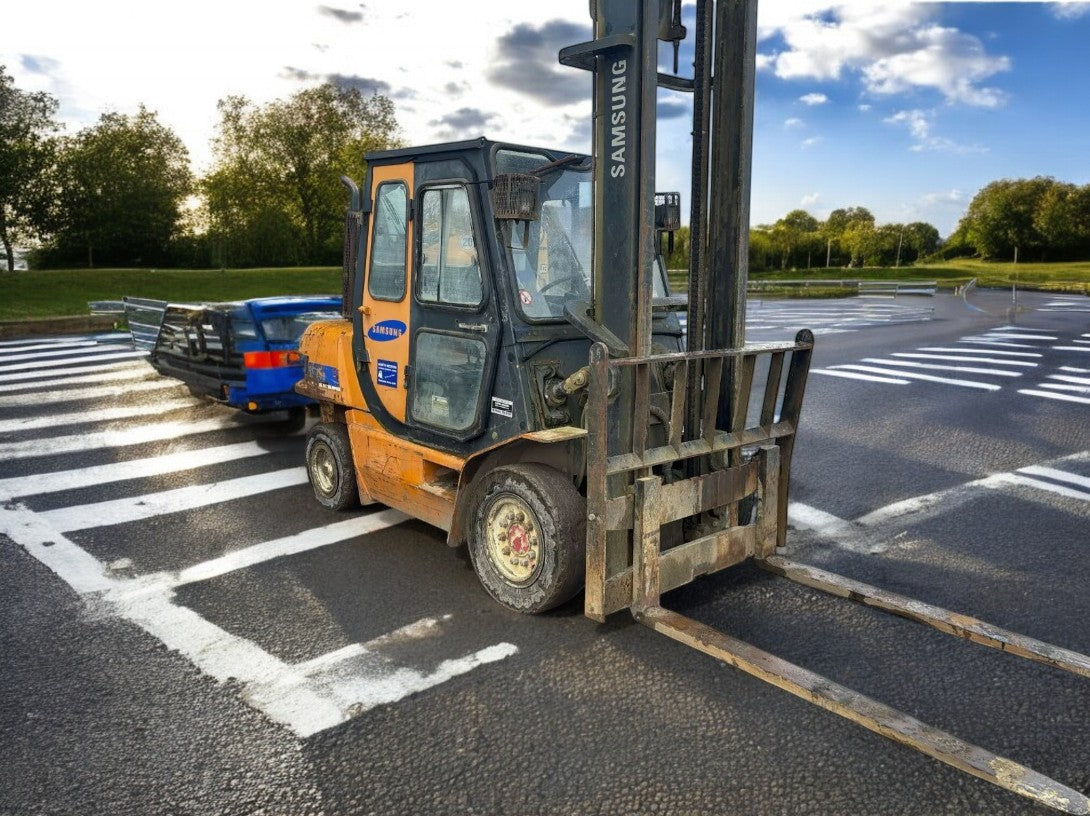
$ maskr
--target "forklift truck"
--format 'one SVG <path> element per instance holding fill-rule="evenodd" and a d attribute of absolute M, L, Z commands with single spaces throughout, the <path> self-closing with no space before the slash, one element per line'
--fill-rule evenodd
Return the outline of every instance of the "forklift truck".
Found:
<path fill-rule="evenodd" d="M 346 218 L 343 319 L 313 323 L 300 342 L 306 372 L 296 391 L 319 402 L 321 419 L 308 434 L 305 462 L 316 499 L 331 509 L 378 501 L 444 529 L 450 546 L 466 544 L 481 585 L 502 605 L 518 612 L 541 613 L 584 591 L 585 614 L 596 621 L 628 608 L 637 621 L 901 743 L 1065 813 L 1090 813 L 1090 798 L 1072 789 L 661 606 L 662 593 L 746 560 L 801 583 L 919 621 L 958 636 L 1090 677 L 1090 658 L 788 560 L 776 552 L 785 543 L 790 467 L 814 339 L 806 329 L 787 344 L 745 344 L 744 318 L 756 27 L 756 0 L 697 0 L 693 77 L 677 75 L 678 47 L 687 37 L 679 0 L 591 0 L 594 40 L 562 49 L 561 63 L 593 72 L 594 134 L 592 156 L 483 139 L 371 153 L 362 189 L 346 179 L 352 200 Z M 687 297 L 670 296 L 659 249 L 680 223 L 680 196 L 655 192 L 656 98 L 660 88 L 694 95 L 690 283 Z M 674 73 L 660 72 L 660 42 L 674 47 Z"/>

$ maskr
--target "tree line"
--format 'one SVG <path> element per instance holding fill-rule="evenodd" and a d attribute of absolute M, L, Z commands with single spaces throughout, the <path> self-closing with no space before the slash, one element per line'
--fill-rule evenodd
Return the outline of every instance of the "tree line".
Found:
<path fill-rule="evenodd" d="M 186 145 L 146 107 L 131 115 L 106 112 L 96 124 L 68 136 L 57 123 L 58 101 L 47 93 L 21 91 L 0 64 L 0 247 L 5 269 L 13 270 L 15 245 L 36 243 L 36 266 L 131 266 L 236 267 L 336 264 L 341 257 L 344 196 L 340 175 L 363 179 L 366 152 L 401 145 L 394 106 L 389 98 L 327 83 L 263 105 L 232 95 L 218 102 L 219 122 L 212 142 L 213 168 L 201 178 L 192 173 Z M 953 234 L 945 242 L 929 223 L 878 224 L 873 214 L 862 205 L 836 209 L 823 221 L 800 208 L 750 231 L 750 266 L 753 271 L 907 265 L 926 259 L 973 255 L 996 260 L 1090 260 L 1090 187 L 1038 177 L 992 182 L 977 193 Z M 688 266 L 688 230 L 682 227 L 668 262 L 671 267 Z"/>
<path fill-rule="evenodd" d="M 397 117 L 391 99 L 327 83 L 260 106 L 241 96 L 228 96 L 218 103 L 219 120 L 212 144 L 213 168 L 199 179 L 191 172 L 188 150 L 180 138 L 143 105 L 136 114 L 105 113 L 96 124 L 67 136 L 57 122 L 58 100 L 46 93 L 21 91 L 0 64 L 0 240 L 5 270 L 13 270 L 15 245 L 35 242 L 35 266 L 132 266 L 235 267 L 337 264 L 341 258 L 345 196 L 340 175 L 363 178 L 365 152 L 399 146 Z"/>

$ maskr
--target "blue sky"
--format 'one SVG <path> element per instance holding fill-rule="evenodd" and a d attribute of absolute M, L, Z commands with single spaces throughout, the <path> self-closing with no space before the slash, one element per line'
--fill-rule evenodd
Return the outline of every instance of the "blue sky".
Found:
<path fill-rule="evenodd" d="M 1046 175 L 1079 184 L 1090 183 L 1090 96 L 1085 83 L 1090 74 L 1090 17 L 1084 5 L 1063 7 L 1040 3 L 946 3 L 919 5 L 914 21 L 903 5 L 892 13 L 896 37 L 912 37 L 914 32 L 946 32 L 918 38 L 935 55 L 923 60 L 907 44 L 877 41 L 843 51 L 845 62 L 833 76 L 832 54 L 801 54 L 796 65 L 767 62 L 769 57 L 790 52 L 790 27 L 762 39 L 755 132 L 753 223 L 774 220 L 788 210 L 800 206 L 821 217 L 837 206 L 868 206 L 882 221 L 928 220 L 948 235 L 976 191 L 994 179 Z M 832 30 L 851 27 L 835 12 L 825 16 Z"/>
<path fill-rule="evenodd" d="M 1090 183 L 1090 92 L 1090 3 L 912 3 L 877 0 L 761 0 L 758 87 L 754 145 L 753 224 L 770 222 L 800 206 L 822 219 L 836 207 L 867 206 L 881 222 L 926 220 L 948 235 L 974 194 L 992 179 L 1044 175 L 1080 184 Z M 405 141 L 418 144 L 478 136 L 589 151 L 590 85 L 587 74 L 557 65 L 557 50 L 590 36 L 586 0 L 552 0 L 547 4 L 476 0 L 470 5 L 434 0 L 406 4 L 383 0 L 294 0 L 272 9 L 264 0 L 195 0 L 167 5 L 138 0 L 41 0 L 15 4 L 5 12 L 0 58 L 22 89 L 47 91 L 58 97 L 67 133 L 94 123 L 104 111 L 133 112 L 142 102 L 185 140 L 197 173 L 209 169 L 217 99 L 242 93 L 260 104 L 327 79 L 392 97 Z M 661 107 L 657 188 L 681 191 L 687 208 L 689 102 L 663 96 L 670 103 Z"/>

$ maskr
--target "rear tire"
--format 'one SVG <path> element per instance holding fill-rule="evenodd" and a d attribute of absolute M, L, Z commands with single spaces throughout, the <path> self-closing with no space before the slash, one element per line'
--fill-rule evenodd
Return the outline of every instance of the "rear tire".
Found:
<path fill-rule="evenodd" d="M 313 427 L 307 436 L 306 453 L 306 466 L 308 478 L 317 501 L 326 508 L 339 511 L 358 506 L 359 502 L 356 475 L 346 426 L 339 423 L 319 423 Z"/>
<path fill-rule="evenodd" d="M 496 601 L 514 611 L 531 614 L 541 613 L 564 603 L 578 592 L 584 582 L 586 511 L 585 500 L 574 487 L 570 478 L 550 467 L 539 464 L 520 464 L 497 468 L 483 477 L 476 488 L 468 547 L 474 568 L 483 586 Z"/>

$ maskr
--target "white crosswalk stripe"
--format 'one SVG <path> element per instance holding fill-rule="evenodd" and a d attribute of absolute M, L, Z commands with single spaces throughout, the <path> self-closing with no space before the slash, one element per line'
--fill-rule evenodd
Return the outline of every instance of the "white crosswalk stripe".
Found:
<path fill-rule="evenodd" d="M 138 361 L 110 363 L 99 366 L 78 367 L 67 371 L 40 371 L 28 372 L 27 377 L 6 382 L 0 382 L 0 392 L 13 392 L 38 390 L 54 387 L 65 387 L 76 384 L 99 383 L 157 377 L 159 376 L 146 361 Z"/>
<path fill-rule="evenodd" d="M 218 416 L 197 420 L 131 425 L 123 429 L 49 437 L 24 441 L 0 442 L 0 460 L 32 458 L 63 454 L 71 454 L 109 448 L 120 448 L 147 443 L 178 439 L 188 436 L 243 427 L 235 412 L 226 412 Z"/>
<path fill-rule="evenodd" d="M 903 367 L 918 369 L 949 371 L 1008 377 L 1019 377 L 1024 374 L 1020 371 L 1001 370 L 968 366 L 933 364 L 922 363 L 905 360 L 895 360 L 876 358 L 863 358 L 862 362 L 888 366 Z"/>
<path fill-rule="evenodd" d="M 64 534 L 146 522 L 235 501 L 262 501 L 272 491 L 307 485 L 306 469 L 300 466 L 201 483 L 201 469 L 234 461 L 259 458 L 282 448 L 251 440 L 238 443 L 190 447 L 144 458 L 0 478 L 0 530 L 81 594 L 94 594 L 96 610 L 131 622 L 217 680 L 237 683 L 244 701 L 302 738 L 336 726 L 376 706 L 387 705 L 518 653 L 514 643 L 479 640 L 469 648 L 442 646 L 451 655 L 421 670 L 409 651 L 415 641 L 434 640 L 454 631 L 449 613 L 420 618 L 367 642 L 354 643 L 298 663 L 287 662 L 173 600 L 177 588 L 343 542 L 354 543 L 406 521 L 409 517 L 391 508 L 354 516 L 314 529 L 230 551 L 219 557 L 170 572 L 128 577 L 133 560 L 123 558 L 107 567 Z M 39 459 L 54 455 L 127 448 L 142 443 L 163 441 L 177 447 L 200 434 L 255 425 L 235 411 L 207 406 L 196 420 L 145 424 L 129 421 L 122 429 L 18 439 L 18 433 L 100 422 L 138 419 L 200 404 L 191 398 L 118 405 L 116 399 L 183 388 L 177 381 L 155 377 L 147 363 L 115 362 L 112 348 L 37 343 L 45 349 L 11 345 L 0 347 L 0 370 L 13 372 L 0 378 L 0 409 L 85 402 L 87 409 L 0 419 L 0 460 Z M 180 488 L 139 493 L 122 498 L 61 506 L 34 512 L 14 500 L 50 495 L 64 501 L 66 492 L 107 484 L 126 483 L 119 490 L 140 485 L 138 480 L 187 473 Z M 438 647 L 427 644 L 429 660 Z"/>
<path fill-rule="evenodd" d="M 994 392 L 1003 390 L 1002 382 L 1021 378 L 1032 373 L 1043 378 L 1039 381 L 1016 389 L 1020 395 L 1071 404 L 1090 404 L 1090 378 L 1072 375 L 1090 374 L 1090 369 L 1072 366 L 1058 366 L 1042 372 L 1040 368 L 1050 362 L 1055 365 L 1054 355 L 1050 360 L 1045 352 L 1090 352 L 1090 340 L 1074 339 L 1066 344 L 1055 335 L 1036 330 L 1007 326 L 984 333 L 959 338 L 956 345 L 922 346 L 914 350 L 893 352 L 884 358 L 866 357 L 853 364 L 842 364 L 813 369 L 813 373 L 880 384 L 903 385 L 903 380 L 921 381 Z M 920 370 L 940 372 L 946 371 L 960 376 L 947 377 L 919 374 Z M 971 375 L 971 379 L 960 375 Z"/>
<path fill-rule="evenodd" d="M 196 406 L 200 403 L 192 398 L 129 406 L 114 407 L 89 411 L 60 414 L 47 414 L 0 421 L 0 433 L 5 433 L 119 420 L 150 416 L 155 416 Z"/>
<path fill-rule="evenodd" d="M 880 376 L 870 375 L 849 371 L 826 369 L 814 369 L 811 373 L 842 378 L 890 384 L 896 384 L 905 385 L 909 384 L 909 380 L 898 378 L 891 376 Z"/>
<path fill-rule="evenodd" d="M 34 385 L 33 381 L 42 380 L 46 378 L 70 375 L 80 375 L 131 368 L 134 364 L 133 362 L 109 362 L 105 363 L 67 368 L 51 368 L 43 370 L 22 370 L 16 373 L 0 374 L 0 383 L 28 383 Z M 144 353 L 135 353 L 130 356 L 145 356 Z M 144 363 L 144 371 L 148 370 Z"/>
<path fill-rule="evenodd" d="M 28 351 L 21 353 L 0 353 L 0 364 L 4 364 L 32 360 L 47 360 L 51 358 L 68 356 L 72 359 L 59 362 L 75 362 L 89 359 L 93 357 L 107 356 L 119 352 L 133 352 L 132 346 L 110 345 L 101 345 L 94 343 L 90 343 L 85 346 L 75 347 L 67 347 L 56 350 Z"/>
<path fill-rule="evenodd" d="M 988 357 L 977 357 L 961 355 L 956 355 L 925 353 L 895 352 L 891 356 L 902 358 L 937 360 L 980 363 L 992 363 L 998 365 L 1018 366 L 1031 368 L 1036 367 L 1039 363 L 1020 360 L 1013 360 Z"/>
<path fill-rule="evenodd" d="M 63 532 L 107 526 L 185 511 L 307 483 L 307 476 L 305 467 L 296 467 L 268 473 L 264 473 L 208 484 L 198 484 L 171 490 L 85 505 L 66 507 L 37 514 L 54 528 Z"/>
<path fill-rule="evenodd" d="M 20 393 L 10 396 L 0 396 L 0 407 L 32 406 L 73 402 L 114 397 L 121 397 L 132 394 L 183 388 L 182 384 L 176 381 L 167 379 L 146 379 L 135 382 L 117 382 L 113 384 L 87 388 L 77 388 L 48 391 L 34 391 L 27 393 Z"/>
<path fill-rule="evenodd" d="M 31 361 L 0 365 L 0 372 L 27 372 L 31 370 L 46 369 L 69 365 L 140 358 L 146 357 L 147 351 L 119 351 L 58 359 Z M 0 375 L 0 380 L 8 380 L 8 376 Z M 54 372 L 45 371 L 46 375 Z"/>
<path fill-rule="evenodd" d="M 846 370 L 866 372 L 881 375 L 894 376 L 942 384 L 946 384 L 982 390 L 993 391 L 999 390 L 1001 386 L 989 383 L 933 376 L 912 372 L 905 372 L 872 366 L 848 364 L 831 366 L 831 370 Z"/>
<path fill-rule="evenodd" d="M 1090 405 L 1090 397 L 1080 397 L 1073 395 L 1043 390 L 1031 389 L 1020 389 L 1017 393 L 1025 395 L 1039 397 L 1054 400 Z"/>
<path fill-rule="evenodd" d="M 0 501 L 26 496 L 49 494 L 104 484 L 193 470 L 210 465 L 265 455 L 270 451 L 253 441 L 240 443 L 178 451 L 160 456 L 67 470 L 0 479 Z"/>

